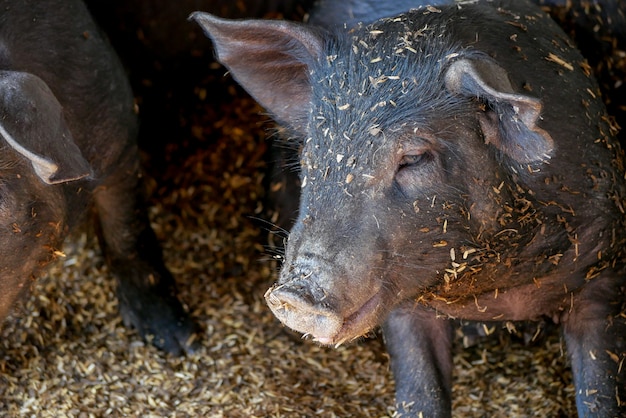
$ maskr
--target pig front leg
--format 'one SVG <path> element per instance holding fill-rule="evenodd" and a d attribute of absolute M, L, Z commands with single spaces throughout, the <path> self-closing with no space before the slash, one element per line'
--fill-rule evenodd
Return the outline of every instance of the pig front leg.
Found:
<path fill-rule="evenodd" d="M 99 238 L 108 266 L 118 282 L 117 292 L 122 316 L 125 324 L 134 326 L 143 338 L 162 350 L 176 355 L 192 352 L 199 342 L 193 342 L 196 329 L 177 297 L 177 293 L 174 279 L 164 264 L 161 251 L 154 233 L 150 226 L 142 198 L 138 159 L 131 151 L 126 163 L 106 180 L 95 192 L 96 209 L 100 220 Z"/>
<path fill-rule="evenodd" d="M 383 325 L 383 334 L 389 355 L 396 388 L 396 403 L 398 415 L 404 417 L 451 417 L 452 344 L 453 330 L 450 321 L 436 317 L 436 312 L 417 307 L 411 301 L 393 311 Z"/>
<path fill-rule="evenodd" d="M 563 332 L 574 379 L 578 417 L 614 418 L 626 416 L 626 320 L 626 300 L 623 288 L 608 279 L 595 278 L 590 282 L 573 298 L 564 320 Z"/>

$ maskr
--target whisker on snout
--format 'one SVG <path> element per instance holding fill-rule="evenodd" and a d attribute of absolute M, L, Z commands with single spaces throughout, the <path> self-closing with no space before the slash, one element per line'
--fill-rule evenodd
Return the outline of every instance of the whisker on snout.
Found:
<path fill-rule="evenodd" d="M 284 261 L 284 251 L 282 247 L 276 247 L 269 245 L 264 245 L 263 247 L 264 251 L 262 256 L 257 260 L 264 263 L 277 261 L 281 263 Z"/>
<path fill-rule="evenodd" d="M 284 248 L 289 234 L 289 231 L 272 222 L 262 218 L 253 216 L 249 216 L 250 219 L 258 223 L 260 227 L 271 235 L 282 239 L 282 243 L 277 243 L 273 244 L 271 243 L 263 245 L 264 252 L 264 256 L 260 257 L 258 261 L 265 262 L 269 262 L 278 261 L 282 263 L 284 260 L 285 252 Z M 273 239 L 268 240 L 273 242 Z"/>
<path fill-rule="evenodd" d="M 259 217 L 253 216 L 249 216 L 248 218 L 259 223 L 260 223 L 261 228 L 268 232 L 285 238 L 289 236 L 289 231 L 270 221 Z"/>

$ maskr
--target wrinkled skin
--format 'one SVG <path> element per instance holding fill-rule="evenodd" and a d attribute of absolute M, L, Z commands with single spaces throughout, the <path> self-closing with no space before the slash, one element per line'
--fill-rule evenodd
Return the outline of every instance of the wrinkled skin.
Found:
<path fill-rule="evenodd" d="M 173 278 L 163 263 L 161 253 L 142 202 L 139 160 L 135 140 L 137 124 L 132 95 L 120 63 L 93 23 L 83 4 L 77 1 L 3 1 L 0 8 L 0 230 L 0 319 L 5 317 L 16 299 L 47 264 L 57 258 L 63 240 L 70 230 L 94 207 L 101 245 L 111 272 L 117 279 L 121 313 L 126 323 L 137 328 L 142 336 L 164 350 L 176 354 L 190 350 L 189 342 L 195 328 L 176 296 Z"/>
<path fill-rule="evenodd" d="M 536 6 L 518 0 L 419 9 L 371 24 L 329 31 L 294 23 L 273 21 L 230 21 L 199 13 L 193 15 L 213 40 L 218 58 L 242 86 L 296 136 L 302 138 L 300 212 L 288 239 L 285 259 L 278 282 L 265 294 L 269 307 L 284 324 L 324 344 L 335 345 L 354 340 L 381 324 L 396 383 L 397 409 L 404 416 L 451 417 L 451 318 L 479 321 L 535 321 L 549 319 L 561 326 L 574 377 L 579 416 L 616 417 L 626 412 L 621 400 L 626 399 L 624 368 L 626 327 L 624 312 L 624 170 L 622 153 L 587 65 L 563 32 Z"/>

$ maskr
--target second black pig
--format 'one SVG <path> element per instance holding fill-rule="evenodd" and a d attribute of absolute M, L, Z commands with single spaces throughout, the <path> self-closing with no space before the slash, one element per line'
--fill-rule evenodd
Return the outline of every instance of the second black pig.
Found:
<path fill-rule="evenodd" d="M 517 0 L 428 6 L 370 24 L 331 31 L 283 21 L 228 21 L 204 14 L 193 15 L 213 40 L 219 58 L 238 82 L 296 136 L 302 137 L 300 213 L 288 239 L 285 260 L 278 282 L 265 294 L 269 307 L 284 324 L 324 344 L 338 345 L 366 334 L 381 324 L 395 379 L 398 412 L 413 416 L 451 416 L 452 331 L 450 318 L 483 321 L 552 320 L 561 325 L 574 378 L 579 416 L 615 417 L 624 414 L 626 368 L 622 367 L 626 350 L 624 255 L 624 164 L 621 150 L 586 62 L 559 27 L 535 5 Z"/>
<path fill-rule="evenodd" d="M 16 298 L 30 287 L 31 280 L 48 263 L 56 258 L 64 237 L 83 218 L 92 204 L 97 212 L 100 242 L 111 272 L 118 280 L 118 293 L 121 313 L 126 323 L 137 328 L 141 335 L 166 351 L 177 354 L 189 349 L 194 326 L 176 296 L 174 279 L 163 264 L 161 252 L 141 201 L 141 184 L 138 152 L 135 140 L 137 124 L 132 95 L 121 64 L 94 24 L 85 6 L 79 1 L 68 0 L 2 2 L 0 7 L 0 319 L 4 319 Z"/>

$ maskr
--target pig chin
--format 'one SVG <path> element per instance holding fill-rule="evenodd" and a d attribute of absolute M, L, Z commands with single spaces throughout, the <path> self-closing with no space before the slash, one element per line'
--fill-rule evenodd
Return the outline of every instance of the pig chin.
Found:
<path fill-rule="evenodd" d="M 378 324 L 383 305 L 383 296 L 380 287 L 376 288 L 364 298 L 365 302 L 357 302 L 349 303 L 350 307 L 342 307 L 337 298 L 323 289 L 306 287 L 297 284 L 297 279 L 290 282 L 275 285 L 266 292 L 265 297 L 268 305 L 276 317 L 286 326 L 307 336 L 311 336 L 317 342 L 327 345 L 338 345 L 355 339 L 367 333 Z"/>

